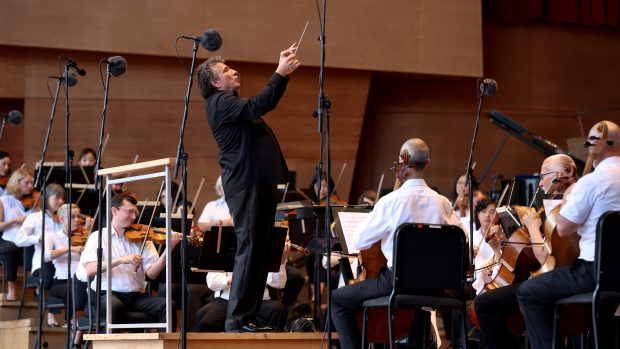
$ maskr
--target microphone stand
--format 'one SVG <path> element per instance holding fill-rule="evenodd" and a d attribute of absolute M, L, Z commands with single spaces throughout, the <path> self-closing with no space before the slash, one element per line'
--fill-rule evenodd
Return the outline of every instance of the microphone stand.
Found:
<path fill-rule="evenodd" d="M 43 166 L 45 159 L 52 126 L 55 115 L 56 109 L 62 78 L 58 78 L 56 90 L 54 95 L 50 118 L 49 120 L 41 157 L 34 187 L 37 188 L 41 184 L 42 211 L 41 230 L 41 250 L 39 276 L 37 283 L 38 295 L 38 323 L 34 349 L 41 349 L 43 329 L 42 331 L 45 308 L 44 303 L 43 280 L 45 242 L 45 228 L 46 208 L 47 204 L 46 197 L 46 187 L 45 178 L 43 175 Z M 3 130 L 6 119 L 3 120 L 2 128 Z M 0 139 L 2 133 L 0 130 Z"/>
<path fill-rule="evenodd" d="M 184 135 L 188 112 L 190 94 L 193 82 L 196 56 L 200 41 L 195 39 L 192 54 L 192 59 L 187 89 L 185 98 L 184 109 L 181 127 L 178 147 L 175 165 L 174 178 L 177 178 L 179 167 L 182 166 L 181 185 L 181 191 L 183 198 L 183 202 L 181 216 L 181 228 L 183 236 L 181 242 L 181 266 L 182 270 L 181 277 L 181 311 L 182 315 L 181 336 L 181 348 L 186 349 L 187 345 L 187 260 L 187 246 L 188 230 L 186 226 L 187 215 L 187 167 L 188 155 L 184 150 Z M 166 209 L 173 210 L 172 203 Z M 166 199 L 170 202 L 169 195 Z"/>
<path fill-rule="evenodd" d="M 102 263 L 102 255 L 103 251 L 102 246 L 103 209 L 102 210 L 103 200 L 103 180 L 98 173 L 101 167 L 101 160 L 105 129 L 105 121 L 107 109 L 109 85 L 111 75 L 110 66 L 108 63 L 106 73 L 106 80 L 104 90 L 104 97 L 98 149 L 97 158 L 95 166 L 95 188 L 98 193 L 98 205 L 99 209 L 98 222 L 97 221 L 99 231 L 97 245 L 97 253 L 96 288 L 95 319 L 96 323 L 95 328 L 97 334 L 101 333 L 100 311 L 101 307 L 101 285 Z"/>
<path fill-rule="evenodd" d="M 72 220 L 70 207 L 72 203 L 72 164 L 74 153 L 70 148 L 69 141 L 69 121 L 70 117 L 69 100 L 69 88 L 68 83 L 64 83 L 65 101 L 65 161 L 66 181 L 65 186 L 66 188 L 68 183 L 67 202 L 69 205 L 68 216 L 67 214 L 68 223 L 67 230 L 69 235 L 69 239 L 67 257 L 68 268 L 67 283 L 67 291 L 65 304 L 68 309 L 70 303 L 71 305 L 73 279 L 71 273 L 71 250 L 70 235 L 72 230 L 71 225 Z M 71 316 L 67 316 L 67 337 L 66 348 L 70 349 L 73 343 L 71 343 L 72 338 L 71 334 L 72 330 L 71 322 L 76 314 L 71 314 Z M 65 76 L 69 77 L 69 69 L 71 62 L 67 62 L 65 65 Z"/>
<path fill-rule="evenodd" d="M 319 201 L 320 199 L 320 192 L 322 168 L 323 150 L 324 143 L 326 148 L 326 191 L 327 195 L 325 203 L 325 225 L 324 225 L 326 241 L 327 266 L 327 272 L 326 285 L 327 289 L 326 296 L 326 302 L 325 331 L 328 337 L 328 348 L 332 348 L 331 323 L 331 239 L 330 222 L 331 212 L 330 207 L 331 191 L 329 179 L 331 172 L 330 122 L 329 124 L 331 103 L 325 95 L 324 90 L 325 39 L 325 33 L 327 0 L 323 0 L 323 17 L 321 18 L 321 33 L 320 37 L 321 45 L 321 57 L 319 79 L 319 86 L 318 107 L 316 113 L 318 120 L 318 131 L 321 136 L 320 149 L 320 159 L 317 168 L 317 175 L 319 187 Z M 315 292 L 315 299 L 319 299 L 318 303 L 320 308 L 320 286 L 318 286 L 319 292 Z M 318 285 L 315 283 L 315 290 Z"/>

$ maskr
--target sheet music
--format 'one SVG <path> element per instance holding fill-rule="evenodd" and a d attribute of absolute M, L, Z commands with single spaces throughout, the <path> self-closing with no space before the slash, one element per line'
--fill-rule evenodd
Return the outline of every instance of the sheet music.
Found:
<path fill-rule="evenodd" d="M 340 211 L 338 215 L 342 229 L 343 234 L 345 238 L 347 249 L 350 254 L 359 253 L 358 249 L 353 248 L 353 240 L 355 231 L 357 227 L 366 217 L 370 213 L 366 212 L 352 212 Z"/>

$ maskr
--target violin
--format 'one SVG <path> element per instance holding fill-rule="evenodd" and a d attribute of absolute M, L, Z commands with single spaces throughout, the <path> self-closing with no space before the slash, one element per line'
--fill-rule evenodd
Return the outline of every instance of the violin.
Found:
<path fill-rule="evenodd" d="M 142 242 L 146 239 L 147 241 L 151 241 L 156 244 L 162 245 L 166 243 L 166 231 L 156 228 L 150 228 L 147 236 L 147 230 L 148 226 L 141 224 L 133 224 L 125 229 L 125 238 L 130 242 Z"/>
<path fill-rule="evenodd" d="M 30 194 L 23 196 L 20 200 L 25 210 L 28 211 L 36 207 L 36 208 L 40 209 L 42 205 L 41 200 L 41 196 L 39 191 L 33 190 Z"/>
<path fill-rule="evenodd" d="M 89 237 L 89 233 L 90 233 L 88 229 L 81 229 L 76 232 L 72 233 L 70 240 L 71 246 L 85 246 L 86 243 Z"/>
<path fill-rule="evenodd" d="M 347 202 L 341 199 L 334 193 L 330 195 L 330 205 L 335 205 L 346 206 L 347 204 Z M 324 198 L 320 200 L 319 205 L 320 206 L 322 206 L 326 204 L 326 199 Z"/>

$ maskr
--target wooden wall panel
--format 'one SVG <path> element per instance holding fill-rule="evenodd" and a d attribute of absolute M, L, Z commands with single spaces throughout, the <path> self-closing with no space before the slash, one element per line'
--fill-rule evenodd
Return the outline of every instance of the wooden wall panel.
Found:
<path fill-rule="evenodd" d="M 105 131 L 111 135 L 102 163 L 105 168 L 130 163 L 137 153 L 140 161 L 175 156 L 183 110 L 183 101 L 187 85 L 187 75 L 176 58 L 126 55 L 128 70 L 122 77 L 112 78 Z M 318 91 L 318 68 L 302 66 L 292 77 L 287 90 L 278 108 L 265 117 L 277 135 L 290 168 L 297 172 L 299 186 L 306 187 L 314 173 L 314 168 L 319 155 L 319 138 L 316 119 L 311 116 L 316 107 Z M 344 162 L 348 163 L 339 191 L 344 197 L 348 197 L 371 77 L 370 71 L 326 69 L 325 90 L 333 104 L 331 111 L 332 129 L 332 154 L 335 168 L 339 169 Z M 58 75 L 57 58 L 60 50 L 8 47 L 5 52 L 22 57 L 25 75 L 20 77 L 23 85 L 25 102 L 24 159 L 31 171 L 39 158 L 50 114 L 51 100 L 46 85 L 47 75 Z M 103 99 L 103 91 L 98 72 L 98 61 L 113 54 L 76 51 L 70 54 L 88 71 L 86 77 L 80 77 L 77 85 L 70 88 L 70 146 L 77 154 L 84 147 L 96 148 L 99 134 Z M 206 186 L 198 204 L 199 209 L 206 201 L 214 198 L 213 185 L 219 173 L 217 161 L 218 150 L 205 119 L 204 105 L 197 82 L 193 87 L 185 136 L 185 147 L 190 156 L 189 179 L 189 192 L 193 195 L 203 175 L 206 179 Z M 243 86 L 241 94 L 245 96 L 257 93 L 275 70 L 276 64 L 258 64 L 231 61 L 229 65 L 241 72 Z M 47 161 L 63 161 L 65 136 L 65 101 L 62 93 L 58 104 L 47 156 Z M 131 185 L 141 197 L 154 196 L 157 189 L 157 182 Z M 49 86 L 54 93 L 55 81 L 50 79 Z"/>
<path fill-rule="evenodd" d="M 241 0 L 221 1 L 186 0 L 180 1 L 148 0 L 134 1 L 112 0 L 104 3 L 67 0 L 44 2 L 33 0 L 5 1 L 0 3 L 0 44 L 8 45 L 71 50 L 128 53 L 144 55 L 174 56 L 174 39 L 180 35 L 198 35 L 208 27 L 218 29 L 224 38 L 222 54 L 237 61 L 269 63 L 277 57 L 277 53 L 298 39 L 307 20 L 310 24 L 299 53 L 308 66 L 318 66 L 320 62 L 319 36 L 320 29 L 315 2 L 310 1 L 302 2 L 279 0 L 251 2 Z M 396 0 L 384 3 L 368 0 L 354 2 L 329 2 L 327 10 L 327 66 L 340 68 L 425 73 L 447 75 L 480 76 L 482 71 L 481 8 L 478 0 Z M 190 56 L 191 44 L 183 41 L 180 45 L 180 55 Z M 205 51 L 201 49 L 200 57 L 206 57 Z"/>
<path fill-rule="evenodd" d="M 498 26 L 490 24 L 484 29 L 485 60 L 485 75 L 498 81 L 498 95 L 486 98 L 483 110 L 498 109 L 531 131 L 567 149 L 567 139 L 580 136 L 599 120 L 607 119 L 620 123 L 620 83 L 620 68 L 617 63 L 620 53 L 619 32 L 600 29 L 534 25 L 520 26 Z M 465 169 L 475 121 L 476 95 L 476 80 L 471 78 L 443 79 L 418 76 L 399 76 L 385 74 L 373 79 L 351 196 L 359 195 L 363 190 L 376 187 L 382 172 L 391 173 L 384 187 L 390 187 L 393 182 L 393 174 L 386 170 L 397 157 L 400 145 L 408 138 L 419 137 L 427 141 L 431 149 L 431 163 L 428 173 L 428 184 L 437 186 L 443 194 L 450 194 L 455 177 Z M 538 171 L 544 156 L 511 136 L 488 175 L 502 175 L 507 179 L 519 174 L 530 174 Z M 474 156 L 478 163 L 474 173 L 479 177 L 504 137 L 503 130 L 490 123 L 487 115 L 483 113 Z M 491 189 L 488 177 L 482 189 Z M 596 112 L 604 109 L 616 109 L 609 112 Z"/>

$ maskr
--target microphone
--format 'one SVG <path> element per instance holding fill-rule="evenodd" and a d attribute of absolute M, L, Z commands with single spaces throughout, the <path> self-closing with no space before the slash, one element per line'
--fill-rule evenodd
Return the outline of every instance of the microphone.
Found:
<path fill-rule="evenodd" d="M 497 83 L 494 79 L 486 78 L 485 80 L 484 78 L 480 84 L 480 91 L 483 95 L 488 96 L 494 96 L 497 90 Z"/>
<path fill-rule="evenodd" d="M 1 113 L 0 115 L 3 119 L 7 118 L 10 124 L 16 125 L 20 124 L 23 120 L 23 116 L 21 112 L 17 110 L 13 110 L 8 113 Z"/>
<path fill-rule="evenodd" d="M 72 71 L 68 71 L 68 73 L 66 76 L 64 72 L 62 76 L 60 79 L 62 83 L 67 83 L 65 84 L 69 87 L 75 86 L 77 84 L 78 80 L 76 74 Z"/>
<path fill-rule="evenodd" d="M 108 60 L 103 60 L 104 63 L 108 64 L 110 73 L 112 76 L 116 77 L 120 76 L 126 72 L 127 65 L 127 61 L 121 56 L 113 56 L 106 59 Z"/>
<path fill-rule="evenodd" d="M 79 67 L 75 61 L 68 57 L 63 54 L 62 56 L 64 57 L 67 62 L 67 64 L 66 62 L 67 67 L 74 67 L 77 72 L 80 76 L 84 76 L 86 75 L 86 71 L 82 68 Z"/>
<path fill-rule="evenodd" d="M 222 43 L 222 39 L 220 33 L 215 29 L 209 29 L 201 36 L 186 36 L 184 35 L 180 38 L 196 41 L 194 42 L 200 41 L 203 48 L 211 52 L 217 51 L 221 47 Z"/>

